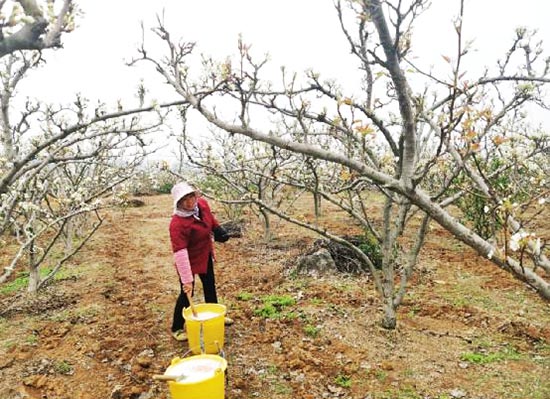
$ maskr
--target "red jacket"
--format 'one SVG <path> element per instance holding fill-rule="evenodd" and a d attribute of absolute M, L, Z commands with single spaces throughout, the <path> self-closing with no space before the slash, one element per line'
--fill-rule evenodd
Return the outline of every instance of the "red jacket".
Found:
<path fill-rule="evenodd" d="M 197 200 L 199 211 L 200 221 L 193 216 L 183 217 L 173 214 L 169 227 L 172 249 L 174 253 L 182 249 L 187 248 L 191 267 L 193 274 L 203 274 L 207 272 L 208 259 L 213 250 L 212 230 L 220 225 L 212 213 L 206 200 L 202 197 Z"/>

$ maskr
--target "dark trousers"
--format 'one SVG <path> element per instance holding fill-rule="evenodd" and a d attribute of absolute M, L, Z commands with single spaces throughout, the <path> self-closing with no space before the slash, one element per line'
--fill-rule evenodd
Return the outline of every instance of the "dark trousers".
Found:
<path fill-rule="evenodd" d="M 208 263 L 207 272 L 203 274 L 198 275 L 201 281 L 204 293 L 204 297 L 205 303 L 217 303 L 217 298 L 215 282 L 214 269 L 212 255 L 210 255 Z M 180 293 L 175 304 L 172 327 L 172 332 L 183 329 L 185 321 L 183 317 L 183 310 L 190 306 L 187 296 L 183 290 L 183 286 L 180 281 Z"/>

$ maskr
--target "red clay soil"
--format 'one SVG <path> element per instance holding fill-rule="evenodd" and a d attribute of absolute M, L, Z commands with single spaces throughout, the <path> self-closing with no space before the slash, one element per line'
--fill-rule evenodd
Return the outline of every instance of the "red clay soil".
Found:
<path fill-rule="evenodd" d="M 470 398 L 550 398 L 550 307 L 522 284 L 438 230 L 427 243 L 415 275 L 410 284 L 404 305 L 399 308 L 397 329 L 389 332 L 380 327 L 381 305 L 369 276 L 348 276 L 296 277 L 293 272 L 296 258 L 308 249 L 315 237 L 295 227 L 275 221 L 276 239 L 265 245 L 258 224 L 249 224 L 242 238 L 234 238 L 224 244 L 216 244 L 218 294 L 236 323 L 225 328 L 226 398 L 358 398 Z M 152 375 L 163 373 L 173 358 L 188 356 L 186 344 L 175 341 L 169 334 L 173 305 L 179 290 L 167 236 L 170 202 L 169 196 L 144 197 L 145 206 L 111 213 L 97 236 L 54 284 L 33 297 L 22 293 L 0 295 L 0 399 L 127 399 L 170 398 L 167 382 L 153 380 Z M 257 314 L 267 295 L 293 298 L 297 303 L 277 309 L 281 318 L 265 318 Z M 350 228 L 343 214 L 335 212 L 329 222 L 344 229 Z M 202 301 L 199 283 L 194 301 Z"/>

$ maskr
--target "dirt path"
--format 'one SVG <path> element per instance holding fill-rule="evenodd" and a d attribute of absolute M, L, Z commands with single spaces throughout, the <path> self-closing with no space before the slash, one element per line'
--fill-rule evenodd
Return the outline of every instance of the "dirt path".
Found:
<path fill-rule="evenodd" d="M 435 236 L 428 244 L 404 305 L 400 310 L 398 330 L 386 331 L 378 327 L 380 304 L 368 277 L 356 278 L 346 277 L 298 278 L 289 273 L 294 259 L 309 245 L 312 237 L 283 224 L 277 226 L 278 238 L 268 246 L 261 244 L 259 231 L 250 225 L 244 237 L 216 246 L 217 260 L 216 268 L 219 296 L 236 323 L 226 329 L 225 353 L 228 361 L 226 398 L 354 398 L 358 399 L 423 398 L 516 398 L 520 399 L 550 397 L 548 380 L 550 348 L 549 307 L 515 281 L 443 236 Z M 168 399 L 167 384 L 152 380 L 152 374 L 164 372 L 173 357 L 186 355 L 187 347 L 169 337 L 169 325 L 178 287 L 167 238 L 169 196 L 145 197 L 146 206 L 111 214 L 101 231 L 62 279 L 35 298 L 1 296 L 3 309 L 11 308 L 0 320 L 0 399 L 86 399 Z M 276 317 L 266 318 L 259 315 L 269 297 L 292 298 L 296 304 L 275 306 Z M 465 360 L 465 354 L 497 354 L 503 359 L 481 364 Z M 201 302 L 200 285 L 195 300 Z"/>

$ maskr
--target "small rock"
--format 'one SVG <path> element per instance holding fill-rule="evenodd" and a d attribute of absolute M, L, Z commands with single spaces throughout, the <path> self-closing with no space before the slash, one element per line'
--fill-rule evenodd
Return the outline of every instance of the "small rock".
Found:
<path fill-rule="evenodd" d="M 466 393 L 463 390 L 459 389 L 453 389 L 450 393 L 451 397 L 459 399 L 464 398 L 466 397 Z"/>
<path fill-rule="evenodd" d="M 275 352 L 280 353 L 282 352 L 282 343 L 280 341 L 276 341 L 271 344 L 275 351 Z"/>
<path fill-rule="evenodd" d="M 140 357 L 151 357 L 151 358 L 155 356 L 153 349 L 148 348 L 146 349 L 145 349 L 137 355 Z"/>
<path fill-rule="evenodd" d="M 123 386 L 121 385 L 116 385 L 111 392 L 110 399 L 122 399 L 122 392 Z"/>
<path fill-rule="evenodd" d="M 328 385 L 327 387 L 328 391 L 332 393 L 333 394 L 340 394 L 342 392 L 342 388 L 337 386 L 332 385 Z"/>
<path fill-rule="evenodd" d="M 327 249 L 321 249 L 312 254 L 304 256 L 300 256 L 297 261 L 296 273 L 300 274 L 305 274 L 315 276 L 337 270 L 336 265 L 330 253 Z"/>
<path fill-rule="evenodd" d="M 152 359 L 148 357 L 138 357 L 136 360 L 139 366 L 143 368 L 149 368 L 152 363 Z"/>

